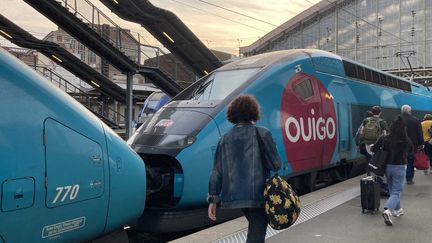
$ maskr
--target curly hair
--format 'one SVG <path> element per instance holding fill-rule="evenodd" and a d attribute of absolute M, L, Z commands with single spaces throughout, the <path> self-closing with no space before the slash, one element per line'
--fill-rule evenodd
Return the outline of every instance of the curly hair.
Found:
<path fill-rule="evenodd" d="M 228 108 L 227 113 L 227 118 L 231 123 L 236 124 L 243 122 L 257 122 L 260 118 L 260 110 L 259 105 L 254 97 L 248 95 L 244 95 L 236 98 L 231 102 Z"/>

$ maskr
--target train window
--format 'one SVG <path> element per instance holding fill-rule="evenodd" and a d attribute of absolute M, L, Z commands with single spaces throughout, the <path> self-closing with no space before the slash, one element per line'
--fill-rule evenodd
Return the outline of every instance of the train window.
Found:
<path fill-rule="evenodd" d="M 373 82 L 372 75 L 372 71 L 369 69 L 365 68 L 365 80 L 371 82 Z"/>
<path fill-rule="evenodd" d="M 346 76 L 354 78 L 357 78 L 357 74 L 356 65 L 352 63 L 345 61 L 343 61 L 344 68 L 345 70 Z"/>
<path fill-rule="evenodd" d="M 397 88 L 399 88 L 398 84 L 398 80 L 396 78 L 392 77 L 391 76 L 392 87 Z"/>
<path fill-rule="evenodd" d="M 384 86 L 385 85 L 391 87 L 392 87 L 391 77 L 387 75 L 383 74 L 381 74 L 383 78 L 383 80 L 385 80 Z"/>
<path fill-rule="evenodd" d="M 402 82 L 404 82 L 398 79 L 395 79 L 397 89 L 398 88 L 399 89 L 403 89 Z"/>
<path fill-rule="evenodd" d="M 189 99 L 194 100 L 222 100 L 237 88 L 260 70 L 259 68 L 251 68 L 249 69 L 232 70 L 226 71 L 221 71 L 215 72 L 208 76 L 203 80 L 200 83 L 191 93 Z"/>
<path fill-rule="evenodd" d="M 379 73 L 375 71 L 372 71 L 373 82 L 377 84 L 381 84 L 380 80 Z"/>
<path fill-rule="evenodd" d="M 379 83 L 383 85 L 386 85 L 387 86 L 386 76 L 384 74 L 380 73 L 378 73 L 379 79 Z"/>
<path fill-rule="evenodd" d="M 297 93 L 301 98 L 305 100 L 310 97 L 314 95 L 311 80 L 307 79 L 295 85 L 294 88 L 295 93 Z"/>
<path fill-rule="evenodd" d="M 365 80 L 365 72 L 364 67 L 360 66 L 357 66 L 357 69 L 358 79 L 363 80 Z"/>

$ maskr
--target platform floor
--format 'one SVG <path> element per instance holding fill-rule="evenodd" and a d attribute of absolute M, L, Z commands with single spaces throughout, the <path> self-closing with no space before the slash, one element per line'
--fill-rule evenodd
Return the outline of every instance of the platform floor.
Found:
<path fill-rule="evenodd" d="M 406 185 L 401 197 L 401 205 L 406 214 L 398 218 L 393 217 L 394 226 L 386 226 L 382 217 L 382 208 L 386 199 L 385 197 L 381 197 L 381 210 L 375 214 L 361 214 L 359 181 L 362 176 L 354 178 L 306 195 L 301 197 L 302 209 L 298 222 L 289 229 L 282 231 L 276 231 L 268 228 L 266 243 L 286 242 L 329 243 L 365 243 L 400 243 L 427 243 L 432 242 L 432 175 L 426 175 L 421 171 L 417 171 L 414 179 L 415 185 Z M 244 216 L 179 239 L 172 242 L 179 243 L 212 242 L 245 242 L 247 227 L 247 222 Z"/>

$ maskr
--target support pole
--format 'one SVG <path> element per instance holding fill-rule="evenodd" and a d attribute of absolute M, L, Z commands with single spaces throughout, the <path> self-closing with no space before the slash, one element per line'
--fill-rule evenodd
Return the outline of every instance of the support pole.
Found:
<path fill-rule="evenodd" d="M 132 118 L 133 98 L 133 74 L 131 73 L 127 73 L 127 80 L 126 99 L 126 108 L 125 117 L 126 131 L 125 138 L 128 139 L 132 134 L 132 124 L 133 116 Z"/>

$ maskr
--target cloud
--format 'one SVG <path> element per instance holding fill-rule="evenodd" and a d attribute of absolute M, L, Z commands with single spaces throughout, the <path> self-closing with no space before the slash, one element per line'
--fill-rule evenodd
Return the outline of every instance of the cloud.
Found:
<path fill-rule="evenodd" d="M 212 48 L 219 48 L 234 53 L 238 53 L 238 39 L 242 45 L 248 45 L 272 30 L 276 27 L 210 5 L 197 0 L 150 0 L 153 5 L 166 9 L 174 13 L 201 39 L 204 44 L 208 45 Z M 276 25 L 282 24 L 311 5 L 309 1 L 283 0 L 249 1 L 241 0 L 204 0 L 210 3 L 230 9 L 252 17 L 266 21 Z M 42 15 L 21 0 L 1 0 L 0 13 L 31 33 L 46 34 L 53 30 L 57 29 L 56 25 L 52 23 Z M 97 0 L 90 0 L 94 5 L 99 8 L 107 15 L 123 28 L 128 28 L 141 33 L 148 39 L 152 39 L 148 33 L 144 28 L 136 24 L 125 21 L 115 15 Z M 316 3 L 319 0 L 310 0 Z"/>

